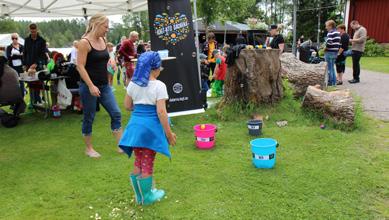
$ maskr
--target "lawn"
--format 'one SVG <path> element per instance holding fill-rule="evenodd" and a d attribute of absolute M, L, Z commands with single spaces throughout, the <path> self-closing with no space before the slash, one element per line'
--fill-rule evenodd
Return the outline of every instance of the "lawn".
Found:
<path fill-rule="evenodd" d="M 361 60 L 361 68 L 367 70 L 375 71 L 376 72 L 389 73 L 389 57 L 362 57 Z M 352 60 L 350 56 L 347 60 L 346 64 L 348 67 L 352 67 Z"/>
<path fill-rule="evenodd" d="M 240 114 L 224 113 L 226 120 L 220 120 L 214 108 L 203 114 L 173 118 L 174 129 L 178 137 L 178 145 L 172 149 L 172 161 L 159 155 L 156 162 L 155 175 L 158 186 L 166 190 L 167 198 L 155 205 L 145 207 L 135 206 L 128 180 L 128 173 L 132 167 L 133 159 L 116 153 L 115 144 L 109 130 L 109 117 L 105 111 L 99 112 L 94 125 L 95 147 L 104 156 L 97 160 L 87 158 L 83 153 L 84 149 L 80 133 L 82 116 L 67 112 L 59 119 L 42 119 L 42 115 L 37 113 L 25 115 L 20 126 L 13 129 L 0 128 L 0 179 L 0 219 L 171 219 L 382 219 L 389 218 L 389 124 L 377 121 L 360 114 L 354 131 L 342 131 L 330 126 L 324 130 L 320 129 L 321 119 L 302 110 L 299 103 L 288 95 L 281 104 L 257 109 L 259 113 L 270 116 L 264 126 L 264 136 L 279 140 L 280 146 L 277 150 L 277 162 L 275 168 L 269 170 L 255 169 L 251 163 L 251 151 L 248 142 L 253 138 L 247 135 L 246 121 L 249 117 L 244 112 Z M 213 150 L 201 151 L 194 147 L 193 125 L 206 122 L 218 124 L 217 145 Z M 123 88 L 117 88 L 116 95 L 121 107 L 124 93 Z M 280 128 L 274 124 L 279 120 L 288 120 L 288 127 Z M 128 122 L 129 114 L 123 110 L 123 123 Z"/>

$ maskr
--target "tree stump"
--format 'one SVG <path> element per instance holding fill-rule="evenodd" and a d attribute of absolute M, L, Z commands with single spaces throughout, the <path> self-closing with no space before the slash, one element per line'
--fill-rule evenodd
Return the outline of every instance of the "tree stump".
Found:
<path fill-rule="evenodd" d="M 257 105 L 264 103 L 274 103 L 282 99 L 283 95 L 283 90 L 281 72 L 280 73 L 281 64 L 279 58 L 279 50 L 275 49 L 243 49 L 233 65 L 228 67 L 225 81 L 224 96 L 221 102 L 222 105 L 236 102 L 245 103 L 245 104 L 250 103 Z"/>
<path fill-rule="evenodd" d="M 349 91 L 339 91 L 327 92 L 313 86 L 309 86 L 303 101 L 303 107 L 311 109 L 318 112 L 322 113 L 327 117 L 333 118 L 335 122 L 350 125 L 354 124 L 355 116 L 355 104 L 354 100 Z"/>
<path fill-rule="evenodd" d="M 303 62 L 299 60 L 291 53 L 285 53 L 280 57 L 282 68 L 283 74 L 288 80 L 291 84 L 293 88 L 295 97 L 300 97 L 304 96 L 309 85 L 310 86 L 319 85 L 324 89 L 327 85 L 327 70 L 326 63 L 314 64 L 308 64 Z"/>

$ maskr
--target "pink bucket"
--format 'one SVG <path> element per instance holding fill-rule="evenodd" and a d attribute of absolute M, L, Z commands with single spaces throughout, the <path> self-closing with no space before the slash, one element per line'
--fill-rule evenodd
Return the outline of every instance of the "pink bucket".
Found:
<path fill-rule="evenodd" d="M 217 131 L 217 126 L 212 124 L 204 124 L 205 128 L 203 129 L 201 129 L 201 125 L 198 125 L 194 126 L 194 131 L 196 140 L 196 144 L 197 148 L 202 149 L 210 149 L 214 147 L 215 143 L 215 135 Z"/>

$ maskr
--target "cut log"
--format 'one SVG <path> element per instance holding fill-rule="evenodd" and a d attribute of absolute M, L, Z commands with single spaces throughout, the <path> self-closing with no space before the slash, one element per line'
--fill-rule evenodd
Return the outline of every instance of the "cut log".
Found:
<path fill-rule="evenodd" d="M 354 124 L 355 114 L 355 103 L 353 98 L 349 91 L 346 90 L 340 91 L 327 92 L 313 86 L 309 86 L 303 101 L 303 107 L 322 113 L 328 118 L 332 118 L 335 122 L 344 124 L 349 125 Z"/>
<path fill-rule="evenodd" d="M 233 65 L 228 67 L 225 83 L 224 94 L 221 104 L 228 104 L 236 102 L 243 103 L 250 103 L 256 105 L 264 103 L 274 103 L 282 99 L 283 93 L 282 79 L 280 69 L 281 66 L 279 58 L 279 50 L 275 49 L 243 49 Z"/>
<path fill-rule="evenodd" d="M 309 85 L 310 86 L 319 85 L 324 89 L 327 85 L 327 77 L 328 79 L 327 72 L 326 63 L 314 64 L 308 64 L 303 62 L 299 60 L 291 53 L 285 53 L 280 57 L 282 68 L 283 74 L 288 80 L 293 88 L 295 97 L 300 97 L 304 96 Z"/>

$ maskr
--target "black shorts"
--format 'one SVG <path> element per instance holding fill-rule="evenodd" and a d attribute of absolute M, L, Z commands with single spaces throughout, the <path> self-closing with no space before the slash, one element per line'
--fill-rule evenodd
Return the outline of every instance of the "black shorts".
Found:
<path fill-rule="evenodd" d="M 343 56 L 343 55 L 339 55 L 341 56 L 338 56 L 335 63 L 336 63 L 336 69 L 337 73 L 344 73 L 345 71 L 345 67 L 346 57 Z"/>

